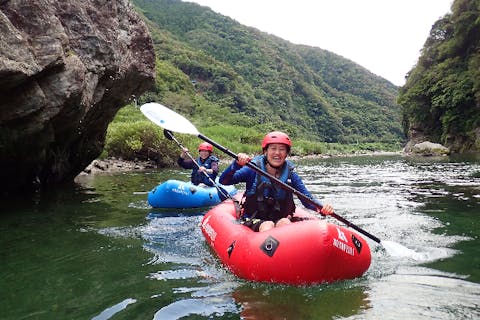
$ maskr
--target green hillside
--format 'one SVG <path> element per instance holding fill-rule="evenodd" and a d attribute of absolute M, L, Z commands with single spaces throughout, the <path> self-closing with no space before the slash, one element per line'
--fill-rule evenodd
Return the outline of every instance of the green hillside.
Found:
<path fill-rule="evenodd" d="M 174 0 L 134 0 L 142 14 L 150 20 L 150 27 L 159 59 L 165 68 L 178 69 L 185 81 L 185 90 L 190 89 L 190 101 L 181 109 L 195 115 L 198 95 L 216 108 L 225 108 L 229 111 L 251 117 L 245 125 L 262 127 L 285 126 L 295 135 L 315 134 L 311 138 L 320 141 L 338 142 L 377 141 L 399 141 L 403 139 L 400 117 L 400 107 L 395 103 L 397 87 L 354 63 L 330 52 L 317 48 L 295 45 L 279 38 L 239 24 L 234 20 L 216 13 L 206 7 Z M 171 102 L 171 94 L 157 91 L 158 98 L 164 99 L 169 96 L 166 102 Z M 188 81 L 195 85 L 191 88 L 186 87 Z M 220 121 L 233 122 L 219 116 Z"/>
<path fill-rule="evenodd" d="M 289 134 L 295 141 L 294 154 L 325 153 L 330 148 L 345 148 L 340 145 L 353 144 L 357 150 L 365 149 L 372 150 L 398 148 L 404 142 L 400 107 L 396 102 L 398 88 L 386 80 L 373 74 L 357 64 L 331 52 L 317 48 L 294 44 L 279 38 L 242 25 L 230 18 L 220 15 L 205 7 L 176 0 L 133 0 L 137 10 L 144 18 L 149 28 L 154 44 L 157 57 L 156 86 L 137 99 L 138 104 L 155 101 L 170 107 L 188 118 L 203 132 L 211 134 L 213 138 L 238 147 L 237 151 L 258 151 L 259 142 L 266 132 L 278 129 Z M 122 111 L 109 129 L 106 149 L 109 154 L 122 154 L 121 141 L 129 141 L 136 157 L 142 157 L 160 145 L 147 146 L 140 133 L 134 138 L 124 136 L 130 121 L 136 117 L 135 112 L 128 108 Z"/>

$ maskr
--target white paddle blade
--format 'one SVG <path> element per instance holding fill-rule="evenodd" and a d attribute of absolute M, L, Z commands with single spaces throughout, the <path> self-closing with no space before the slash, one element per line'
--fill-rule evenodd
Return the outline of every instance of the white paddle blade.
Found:
<path fill-rule="evenodd" d="M 172 110 L 158 103 L 146 103 L 140 107 L 141 112 L 150 120 L 156 124 L 170 131 L 180 133 L 197 135 L 198 137 L 199 133 L 195 126 L 188 120 L 182 116 L 178 114 Z"/>

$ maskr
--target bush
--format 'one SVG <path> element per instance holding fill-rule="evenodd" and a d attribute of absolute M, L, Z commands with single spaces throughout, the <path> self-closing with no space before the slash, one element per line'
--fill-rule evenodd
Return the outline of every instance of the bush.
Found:
<path fill-rule="evenodd" d="M 163 129 L 157 126 L 148 120 L 143 120 L 129 123 L 123 122 L 115 122 L 110 124 L 107 131 L 105 150 L 108 156 L 120 158 L 127 160 L 134 160 L 155 161 L 160 167 L 173 165 L 175 163 L 179 153 L 179 148 L 163 136 Z"/>

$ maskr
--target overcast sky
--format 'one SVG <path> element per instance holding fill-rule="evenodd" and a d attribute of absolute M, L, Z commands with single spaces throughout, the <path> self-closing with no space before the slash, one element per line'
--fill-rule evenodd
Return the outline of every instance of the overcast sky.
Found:
<path fill-rule="evenodd" d="M 416 63 L 434 22 L 449 12 L 453 0 L 289 0 L 182 0 L 206 6 L 217 12 L 230 17 L 243 24 L 277 36 L 294 43 L 314 46 L 331 51 L 357 63 L 374 73 L 400 86 L 405 83 L 404 77 Z"/>

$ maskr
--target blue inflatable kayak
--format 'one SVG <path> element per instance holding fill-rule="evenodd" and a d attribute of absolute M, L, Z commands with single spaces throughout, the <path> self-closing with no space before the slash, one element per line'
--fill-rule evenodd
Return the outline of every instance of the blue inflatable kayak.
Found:
<path fill-rule="evenodd" d="M 175 180 L 167 180 L 151 190 L 148 194 L 148 201 L 149 205 L 155 208 L 196 208 L 213 206 L 220 203 L 221 201 L 216 187 L 204 187 L 194 185 L 190 182 Z M 226 186 L 217 184 L 231 196 L 235 195 L 237 191 L 234 185 Z"/>

